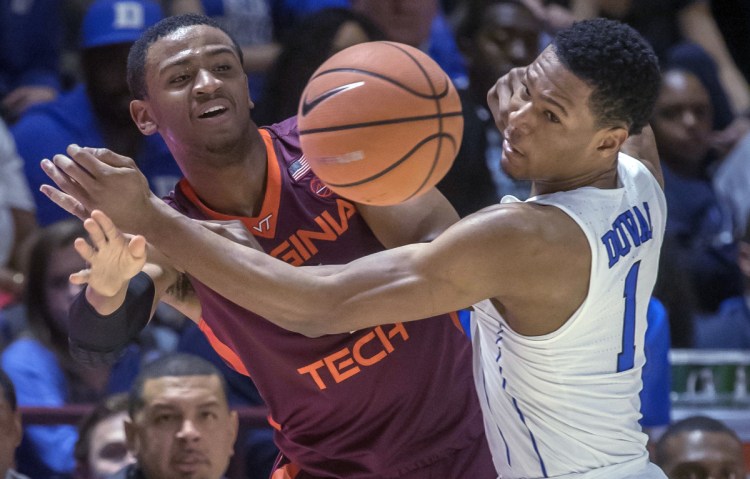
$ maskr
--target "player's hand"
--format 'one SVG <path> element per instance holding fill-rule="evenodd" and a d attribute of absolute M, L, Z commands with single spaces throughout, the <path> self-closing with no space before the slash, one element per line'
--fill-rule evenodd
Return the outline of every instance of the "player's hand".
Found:
<path fill-rule="evenodd" d="M 523 103 L 521 96 L 525 88 L 522 82 L 526 74 L 526 67 L 518 67 L 513 69 L 508 73 L 500 78 L 493 87 L 489 90 L 487 98 L 488 106 L 494 118 L 495 123 L 500 132 L 504 133 L 507 127 L 510 113 L 519 110 Z"/>
<path fill-rule="evenodd" d="M 44 184 L 40 187 L 40 191 L 45 194 L 48 198 L 64 210 L 83 221 L 85 220 L 90 216 L 90 212 L 84 207 L 82 203 L 72 196 L 60 190 L 49 185 Z"/>
<path fill-rule="evenodd" d="M 130 279 L 141 271 L 146 261 L 146 239 L 142 236 L 136 236 L 124 235 L 102 211 L 94 210 L 89 218 L 84 221 L 84 226 L 89 235 L 90 244 L 83 238 L 77 238 L 74 243 L 74 247 L 81 257 L 89 264 L 88 268 L 72 274 L 69 279 L 71 283 L 81 285 L 86 283 L 101 295 L 111 297 L 126 287 Z"/>
<path fill-rule="evenodd" d="M 78 217 L 96 209 L 103 211 L 117 226 L 125 231 L 137 231 L 138 221 L 147 221 L 147 213 L 151 211 L 151 200 L 153 195 L 149 189 L 147 180 L 139 170 L 132 159 L 103 148 L 81 148 L 76 145 L 70 145 L 67 150 L 68 156 L 60 154 L 54 156 L 52 161 L 46 159 L 42 161 L 41 165 L 46 174 L 52 179 L 62 193 L 69 196 L 72 200 L 54 192 L 54 188 L 48 185 L 42 186 L 41 191 L 65 209 L 71 208 Z"/>

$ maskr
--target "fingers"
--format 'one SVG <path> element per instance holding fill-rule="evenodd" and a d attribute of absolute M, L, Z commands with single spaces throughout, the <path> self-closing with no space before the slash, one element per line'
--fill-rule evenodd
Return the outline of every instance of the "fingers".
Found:
<path fill-rule="evenodd" d="M 108 241 L 108 237 L 104 230 L 98 222 L 92 218 L 88 218 L 83 223 L 84 227 L 88 233 L 91 242 L 94 247 L 99 250 L 106 246 L 106 244 Z"/>
<path fill-rule="evenodd" d="M 106 214 L 99 210 L 93 210 L 91 214 L 91 220 L 96 222 L 97 225 L 105 236 L 111 241 L 122 237 L 121 232 L 117 228 L 112 221 Z"/>
<path fill-rule="evenodd" d="M 76 285 L 81 285 L 89 283 L 90 273 L 90 269 L 84 269 L 72 274 L 69 277 L 69 282 Z"/>
<path fill-rule="evenodd" d="M 87 219 L 84 223 L 94 245 L 98 249 L 104 248 L 107 242 L 122 241 L 127 241 L 127 248 L 134 259 L 139 260 L 146 258 L 146 239 L 141 235 L 127 235 L 127 237 L 121 232 L 107 215 L 98 209 L 91 212 L 91 218 Z"/>
<path fill-rule="evenodd" d="M 140 260 L 146 257 L 146 251 L 147 243 L 144 236 L 140 235 L 136 235 L 131 238 L 128 244 L 128 248 L 131 254 L 136 260 Z"/>
<path fill-rule="evenodd" d="M 47 196 L 50 200 L 69 213 L 75 216 L 81 220 L 85 220 L 88 216 L 88 212 L 82 204 L 72 196 L 61 191 L 49 185 L 44 184 L 40 186 L 40 191 Z"/>
<path fill-rule="evenodd" d="M 527 67 L 516 67 L 498 80 L 488 93 L 487 102 L 496 124 L 502 134 L 507 127 L 510 113 L 519 109 L 522 105 L 520 96 L 523 89 L 523 84 L 522 79 L 525 75 Z"/>
<path fill-rule="evenodd" d="M 86 169 L 100 170 L 104 164 L 105 165 L 116 167 L 133 167 L 134 163 L 130 158 L 120 155 L 106 148 L 101 148 L 81 147 L 75 144 L 70 144 L 66 151 L 74 160 Z"/>
<path fill-rule="evenodd" d="M 95 256 L 96 250 L 83 238 L 77 238 L 74 242 L 74 248 L 84 261 L 91 263 Z"/>
<path fill-rule="evenodd" d="M 69 195 L 82 202 L 86 196 L 85 192 L 81 187 L 79 183 L 72 178 L 62 169 L 48 159 L 43 159 L 40 164 L 43 170 L 47 175 L 57 186 L 60 190 Z"/>

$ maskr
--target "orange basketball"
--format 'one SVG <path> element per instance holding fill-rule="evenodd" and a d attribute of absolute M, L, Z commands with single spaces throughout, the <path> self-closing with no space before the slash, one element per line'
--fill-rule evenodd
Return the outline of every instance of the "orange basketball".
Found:
<path fill-rule="evenodd" d="M 315 174 L 331 189 L 342 196 L 360 203 L 376 205 L 393 205 L 423 193 L 443 178 L 450 168 L 460 147 L 463 131 L 463 119 L 460 100 L 454 85 L 437 63 L 418 49 L 400 43 L 380 41 L 358 44 L 335 54 L 319 67 L 309 81 L 301 97 L 298 112 L 299 132 L 302 150 Z"/>

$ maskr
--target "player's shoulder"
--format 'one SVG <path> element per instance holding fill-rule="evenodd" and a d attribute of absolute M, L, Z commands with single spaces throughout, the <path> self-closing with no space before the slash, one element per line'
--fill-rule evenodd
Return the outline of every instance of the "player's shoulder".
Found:
<path fill-rule="evenodd" d="M 533 248 L 551 243 L 557 244 L 567 235 L 573 232 L 577 225 L 563 212 L 557 208 L 531 202 L 513 202 L 492 205 L 464 218 L 462 222 L 468 228 L 478 231 L 481 236 L 487 235 L 486 239 L 490 241 L 494 240 L 509 241 L 527 247 Z"/>

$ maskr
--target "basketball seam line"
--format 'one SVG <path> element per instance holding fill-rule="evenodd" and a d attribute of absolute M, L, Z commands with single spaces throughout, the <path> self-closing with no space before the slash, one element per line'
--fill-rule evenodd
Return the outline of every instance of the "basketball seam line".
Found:
<path fill-rule="evenodd" d="M 462 116 L 462 111 L 439 114 L 427 115 L 375 121 L 320 128 L 307 129 L 298 131 L 300 136 L 305 135 L 328 132 L 376 126 L 411 122 L 436 119 L 440 118 Z"/>
<path fill-rule="evenodd" d="M 325 70 L 317 74 L 313 79 L 327 74 L 341 72 L 354 72 L 375 77 L 386 81 L 401 88 L 407 92 L 420 98 L 432 100 L 436 100 L 444 98 L 450 90 L 450 85 L 446 82 L 444 90 L 439 93 L 435 93 L 434 85 L 430 84 L 433 94 L 431 95 L 427 95 L 419 92 L 399 82 L 394 80 L 387 76 L 371 71 L 354 68 L 335 68 L 333 69 Z"/>

